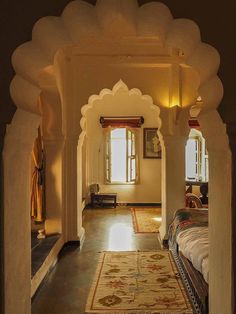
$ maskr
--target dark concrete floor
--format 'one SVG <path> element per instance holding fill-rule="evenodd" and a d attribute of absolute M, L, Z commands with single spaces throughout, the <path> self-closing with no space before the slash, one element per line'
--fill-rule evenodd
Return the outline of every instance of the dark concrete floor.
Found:
<path fill-rule="evenodd" d="M 161 248 L 156 234 L 135 234 L 133 231 L 131 214 L 129 208 L 121 208 L 117 207 L 117 209 L 88 209 L 84 210 L 84 218 L 83 225 L 85 229 L 85 241 L 81 250 L 74 247 L 68 247 L 64 249 L 58 263 L 47 277 L 34 298 L 32 304 L 32 314 L 83 314 L 85 309 L 86 301 L 96 268 L 99 252 L 104 251 L 150 250 L 156 250 Z"/>

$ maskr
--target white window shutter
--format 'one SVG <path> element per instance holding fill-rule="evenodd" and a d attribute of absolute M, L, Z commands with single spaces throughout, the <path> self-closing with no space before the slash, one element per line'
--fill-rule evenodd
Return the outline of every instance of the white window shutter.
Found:
<path fill-rule="evenodd" d="M 111 133 L 109 129 L 109 132 L 106 132 L 105 153 L 105 176 L 106 182 L 111 182 Z"/>

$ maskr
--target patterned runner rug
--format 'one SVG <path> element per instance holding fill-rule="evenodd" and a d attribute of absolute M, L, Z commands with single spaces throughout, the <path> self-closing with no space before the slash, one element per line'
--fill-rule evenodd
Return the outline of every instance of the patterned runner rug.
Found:
<path fill-rule="evenodd" d="M 131 210 L 132 214 L 134 230 L 137 233 L 154 233 L 158 232 L 158 230 L 161 224 L 161 208 L 132 208 Z"/>
<path fill-rule="evenodd" d="M 193 311 L 178 272 L 170 252 L 166 250 L 159 251 L 139 252 L 106 252 L 102 253 L 98 266 L 94 281 L 91 288 L 86 307 L 86 314 L 167 314 L 192 314 Z"/>

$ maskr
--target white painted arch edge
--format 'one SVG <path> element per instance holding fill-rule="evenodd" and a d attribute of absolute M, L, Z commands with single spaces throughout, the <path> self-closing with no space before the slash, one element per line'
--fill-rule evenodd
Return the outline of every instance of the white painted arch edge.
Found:
<path fill-rule="evenodd" d="M 141 91 L 137 88 L 135 88 L 129 89 L 127 85 L 121 80 L 119 80 L 113 87 L 112 89 L 103 88 L 99 94 L 100 95 L 91 95 L 88 100 L 88 103 L 84 105 L 81 109 L 82 119 L 81 117 L 80 124 L 82 131 L 86 131 L 86 118 L 87 112 L 93 108 L 95 102 L 100 101 L 102 101 L 106 96 L 110 95 L 114 97 L 120 92 L 122 91 L 126 93 L 129 96 L 135 95 L 141 98 L 141 100 L 145 101 L 146 104 L 149 105 L 150 109 L 155 111 L 157 116 L 158 126 L 158 128 L 161 128 L 160 109 L 158 106 L 153 103 L 153 100 L 151 96 L 147 95 L 143 95 Z"/>

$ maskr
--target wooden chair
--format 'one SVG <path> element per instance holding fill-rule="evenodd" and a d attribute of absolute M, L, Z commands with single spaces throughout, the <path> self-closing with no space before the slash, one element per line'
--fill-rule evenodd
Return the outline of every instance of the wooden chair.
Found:
<path fill-rule="evenodd" d="M 201 201 L 198 196 L 192 193 L 187 193 L 186 196 L 186 207 L 191 208 L 203 208 L 203 205 Z"/>

